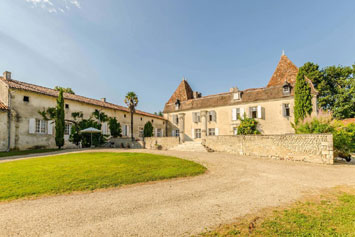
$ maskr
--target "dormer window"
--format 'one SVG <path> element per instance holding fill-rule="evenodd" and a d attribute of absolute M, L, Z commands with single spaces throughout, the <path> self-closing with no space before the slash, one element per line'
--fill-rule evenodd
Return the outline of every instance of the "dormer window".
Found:
<path fill-rule="evenodd" d="M 283 86 L 283 94 L 285 95 L 289 95 L 291 91 L 291 87 L 289 83 L 286 81 Z"/>
<path fill-rule="evenodd" d="M 233 99 L 236 100 L 240 100 L 240 92 L 236 92 L 235 94 L 234 92 Z"/>
<path fill-rule="evenodd" d="M 178 98 L 175 103 L 175 110 L 179 110 L 180 108 L 180 101 Z"/>

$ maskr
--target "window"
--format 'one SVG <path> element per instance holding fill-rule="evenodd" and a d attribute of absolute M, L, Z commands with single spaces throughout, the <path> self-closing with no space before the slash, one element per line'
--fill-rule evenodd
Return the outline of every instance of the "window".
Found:
<path fill-rule="evenodd" d="M 123 125 L 123 136 L 128 136 L 129 132 L 129 126 L 127 125 Z"/>
<path fill-rule="evenodd" d="M 288 86 L 284 86 L 283 89 L 284 94 L 285 93 L 289 93 L 290 91 L 290 87 Z"/>
<path fill-rule="evenodd" d="M 237 119 L 241 118 L 241 112 L 240 108 L 236 108 L 236 117 Z"/>
<path fill-rule="evenodd" d="M 173 115 L 173 123 L 177 125 L 179 124 L 179 120 L 178 115 Z"/>
<path fill-rule="evenodd" d="M 288 104 L 283 104 L 283 114 L 285 117 L 289 117 L 290 115 L 290 105 Z"/>
<path fill-rule="evenodd" d="M 180 106 L 180 104 L 181 104 L 179 99 L 177 99 L 175 103 L 175 110 L 179 110 Z"/>
<path fill-rule="evenodd" d="M 257 107 L 256 106 L 254 107 L 250 107 L 250 118 L 257 118 Z"/>
<path fill-rule="evenodd" d="M 211 136 L 215 136 L 216 135 L 215 132 L 215 128 L 209 128 L 208 131 L 208 135 Z"/>
<path fill-rule="evenodd" d="M 124 114 L 124 118 L 126 118 L 126 114 Z"/>
<path fill-rule="evenodd" d="M 69 104 L 65 104 L 65 109 L 69 109 Z"/>
<path fill-rule="evenodd" d="M 195 129 L 195 138 L 201 138 L 201 129 Z"/>
<path fill-rule="evenodd" d="M 29 102 L 29 97 L 28 96 L 24 96 L 23 99 L 24 102 Z"/>
<path fill-rule="evenodd" d="M 216 122 L 216 112 L 214 111 L 209 111 L 208 114 L 208 121 L 211 122 L 213 121 Z"/>
<path fill-rule="evenodd" d="M 180 136 L 179 129 L 175 130 L 175 136 L 178 137 Z"/>
<path fill-rule="evenodd" d="M 65 124 L 64 136 L 65 135 L 70 135 L 71 125 L 67 123 L 68 124 Z"/>
<path fill-rule="evenodd" d="M 156 136 L 158 137 L 162 137 L 162 130 L 163 129 L 159 128 L 158 127 Z"/>
<path fill-rule="evenodd" d="M 233 96 L 234 100 L 239 100 L 240 98 L 240 92 L 236 92 L 236 94 L 235 92 Z"/>
<path fill-rule="evenodd" d="M 152 118 L 151 122 L 154 123 L 154 120 Z"/>
<path fill-rule="evenodd" d="M 44 120 L 42 120 L 36 119 L 36 123 L 35 132 L 41 134 L 45 134 L 46 132 L 47 122 Z"/>
<path fill-rule="evenodd" d="M 233 127 L 233 135 L 238 135 L 238 128 L 237 127 Z"/>
<path fill-rule="evenodd" d="M 143 127 L 139 127 L 139 137 L 143 137 L 144 133 L 144 128 Z"/>
<path fill-rule="evenodd" d="M 193 115 L 193 122 L 195 123 L 199 123 L 200 121 L 200 113 L 199 112 L 195 112 L 191 115 Z"/>
<path fill-rule="evenodd" d="M 143 118 L 141 116 L 140 120 L 143 121 Z"/>

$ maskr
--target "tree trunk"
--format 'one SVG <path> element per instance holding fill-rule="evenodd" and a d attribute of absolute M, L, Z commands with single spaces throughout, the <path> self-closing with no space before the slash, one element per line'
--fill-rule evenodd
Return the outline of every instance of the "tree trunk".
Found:
<path fill-rule="evenodd" d="M 133 111 L 131 111 L 131 135 L 132 143 L 134 141 L 133 130 L 134 130 L 133 127 Z"/>

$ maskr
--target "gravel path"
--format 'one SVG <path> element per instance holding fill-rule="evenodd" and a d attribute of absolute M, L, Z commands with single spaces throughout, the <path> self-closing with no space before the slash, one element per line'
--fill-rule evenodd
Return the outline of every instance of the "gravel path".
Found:
<path fill-rule="evenodd" d="M 257 159 L 220 153 L 200 153 L 156 151 L 149 153 L 155 153 L 173 155 L 198 162 L 206 166 L 209 170 L 206 174 L 192 178 L 180 179 L 128 186 L 121 188 L 43 198 L 35 200 L 24 200 L 0 204 L 0 236 L 173 236 L 187 236 L 198 233 L 223 223 L 233 222 L 236 218 L 263 208 L 288 203 L 300 198 L 304 193 L 313 194 L 319 192 L 323 188 L 327 188 L 339 185 L 355 185 L 355 165 L 338 164 L 333 166 L 318 165 L 284 161 Z"/>

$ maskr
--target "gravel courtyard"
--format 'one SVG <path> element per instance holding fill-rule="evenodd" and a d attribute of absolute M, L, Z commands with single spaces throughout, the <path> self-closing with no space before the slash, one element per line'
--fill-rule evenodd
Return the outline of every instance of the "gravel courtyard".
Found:
<path fill-rule="evenodd" d="M 328 188 L 340 185 L 355 185 L 355 164 L 337 164 L 332 166 L 309 164 L 298 162 L 281 161 L 243 157 L 221 153 L 208 153 L 157 151 L 148 151 L 154 153 L 171 155 L 195 161 L 202 164 L 208 168 L 208 172 L 201 176 L 126 186 L 121 188 L 43 198 L 35 200 L 23 200 L 0 204 L 0 236 L 173 236 L 188 236 L 192 234 L 196 234 L 223 223 L 233 222 L 236 218 L 266 207 L 276 206 L 298 200 L 303 194 L 316 194 L 324 188 Z M 140 152 L 147 152 L 146 150 L 134 150 Z"/>

